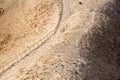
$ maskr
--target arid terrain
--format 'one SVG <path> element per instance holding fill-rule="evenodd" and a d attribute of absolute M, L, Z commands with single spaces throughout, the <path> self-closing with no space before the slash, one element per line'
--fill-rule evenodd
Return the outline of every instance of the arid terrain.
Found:
<path fill-rule="evenodd" d="M 0 0 L 0 80 L 120 80 L 120 0 Z"/>

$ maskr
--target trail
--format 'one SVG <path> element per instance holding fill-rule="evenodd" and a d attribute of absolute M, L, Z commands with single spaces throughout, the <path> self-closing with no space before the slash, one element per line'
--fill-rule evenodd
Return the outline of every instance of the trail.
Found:
<path fill-rule="evenodd" d="M 51 39 L 56 35 L 59 30 L 60 25 L 59 27 L 61 21 L 63 9 L 63 5 L 62 0 L 61 1 L 61 6 L 62 4 L 61 9 L 59 15 L 59 20 L 57 24 L 55 29 L 54 30 L 54 31 L 47 32 L 47 36 L 46 34 L 41 40 L 40 38 L 40 41 L 34 44 L 30 49 L 26 51 L 21 55 L 19 55 L 19 57 L 13 61 L 9 63 L 7 64 L 9 65 L 4 66 L 3 70 L 0 70 L 0 76 L 5 73 L 5 72 L 13 67 L 18 63 L 28 57 L 32 54 L 34 53 L 32 52 L 34 52 L 38 49 L 42 47 L 44 47 L 44 45 L 47 45 L 49 43 L 50 39 Z"/>

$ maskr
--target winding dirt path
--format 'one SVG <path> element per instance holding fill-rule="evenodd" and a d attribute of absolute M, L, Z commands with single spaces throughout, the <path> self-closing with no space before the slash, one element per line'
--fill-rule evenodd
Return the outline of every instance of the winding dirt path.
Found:
<path fill-rule="evenodd" d="M 0 51 L 0 72 L 1 74 L 5 71 L 9 69 L 9 68 L 13 66 L 18 62 L 23 59 L 38 48 L 42 45 L 44 45 L 51 37 L 51 36 L 55 35 L 59 26 L 61 15 L 62 9 L 62 5 L 61 1 L 52 0 L 44 1 L 40 1 L 40 5 L 38 1 L 33 0 L 34 2 L 30 1 L 32 0 L 27 0 L 26 2 L 24 1 L 23 3 L 21 0 L 19 4 L 19 0 L 16 4 L 13 0 L 14 4 L 13 9 L 15 5 L 19 5 L 17 3 L 21 6 L 15 9 L 14 9 L 9 13 L 5 12 L 7 13 L 3 16 L 2 15 L 1 21 L 5 21 L 2 19 L 6 18 L 7 15 L 8 19 L 7 23 L 6 22 L 2 22 L 1 27 L 1 33 L 0 31 L 1 36 L 3 35 L 7 35 L 8 37 L 8 38 L 4 38 L 3 36 L 3 40 L 5 41 L 5 39 L 8 40 L 9 37 L 9 33 L 11 38 L 12 35 L 13 39 L 11 41 L 14 40 L 14 43 L 10 43 L 10 41 L 7 43 L 8 42 L 1 42 L 1 47 L 5 45 L 10 45 L 10 47 L 9 48 L 7 47 L 9 50 L 4 51 Z M 18 29 L 20 31 L 19 26 L 23 26 L 23 28 L 24 30 L 21 30 L 21 32 L 16 32 L 12 33 L 7 31 L 10 29 L 8 28 L 12 25 L 13 27 L 12 32 L 13 32 L 14 28 L 15 25 L 16 29 L 15 27 L 15 31 Z M 23 16 L 25 15 L 27 21 L 24 22 L 26 23 L 22 23 L 19 25 L 17 24 L 21 22 L 22 21 L 18 21 L 19 20 L 21 20 L 22 16 Z M 16 20 L 17 19 L 18 22 L 18 23 L 11 22 L 10 17 L 14 20 L 14 16 L 13 18 L 14 15 Z M 6 26 L 7 32 L 5 32 L 4 27 L 7 24 L 8 23 L 9 23 L 9 27 L 8 25 Z M 28 10 L 28 11 L 21 13 L 21 11 L 23 11 L 24 8 L 26 9 Z M 11 46 L 15 48 L 16 46 L 16 50 L 11 50 Z M 25 44 L 26 39 L 29 40 L 28 43 Z M 26 29 L 28 32 L 29 33 L 24 33 L 27 31 L 24 31 L 26 27 Z M 19 13 L 16 13 L 17 9 L 19 10 L 21 10 L 17 12 Z M 42 33 L 37 32 L 40 30 L 41 30 Z M 19 15 L 18 18 L 16 18 L 17 17 L 16 14 Z M 28 27 L 30 27 L 34 30 L 31 31 L 32 30 Z M 38 28 L 40 27 L 41 29 L 43 26 L 43 30 Z M 36 36 L 32 38 L 30 36 Z M 35 10 L 37 9 L 41 11 L 39 11 Z M 32 19 L 33 17 L 33 22 L 31 21 Z M 50 9 L 51 7 L 51 11 L 49 11 Z M 29 19 L 30 17 L 31 15 L 31 19 Z M 22 2 L 22 6 L 21 3 L 21 1 Z M 31 9 L 28 8 L 31 7 Z M 44 17 L 44 19 L 41 18 Z M 34 20 L 35 18 L 36 22 Z M 33 25 L 33 26 L 30 25 L 34 24 Z M 19 27 L 17 28 L 16 26 L 17 26 Z M 21 36 L 17 36 L 19 35 L 21 35 Z M 11 45 L 14 44 L 14 46 Z M 31 5 L 29 4 L 32 3 Z M 35 12 L 30 12 L 33 11 Z M 39 15 L 40 12 L 40 17 Z M 20 48 L 23 47 L 22 49 Z M 5 54 L 8 53 L 10 54 Z M 55 16 L 55 20 L 54 18 Z M 27 22 L 27 26 L 26 24 Z M 30 31 L 28 31 L 29 29 Z M 16 34 L 18 33 L 18 35 Z M 23 40 L 23 44 L 22 42 Z M 7 61 L 6 59 L 7 57 Z M 27 14 L 29 15 L 26 15 Z M 8 16 L 9 15 L 11 16 Z M 29 22 L 30 21 L 32 22 Z"/>
<path fill-rule="evenodd" d="M 19 8 L 14 8 L 14 10 L 11 6 L 8 10 L 14 12 L 7 14 L 6 9 L 0 17 L 0 43 L 0 47 L 7 49 L 6 45 L 13 44 L 12 40 L 17 37 L 19 41 L 15 44 L 22 47 L 7 46 L 9 47 L 7 48 L 13 51 L 4 52 L 8 54 L 1 54 L 5 51 L 1 49 L 0 54 L 0 65 L 2 61 L 4 66 L 0 68 L 1 71 L 0 80 L 119 80 L 120 78 L 120 20 L 120 1 L 118 0 L 38 0 L 26 0 L 26 3 L 22 0 L 18 0 L 17 4 L 12 5 L 15 7 L 19 5 Z M 17 23 L 14 25 L 9 24 L 10 27 L 8 27 L 7 23 L 15 23 L 14 17 L 17 18 Z M 26 50 L 28 51 L 24 53 L 18 53 L 23 51 Z M 5 5 L 1 10 L 5 9 Z M 9 35 L 14 33 L 14 36 Z M 13 14 L 12 18 L 10 14 Z M 4 63 L 6 59 L 7 63 Z M 37 44 L 34 46 L 33 44 Z M 11 1 L 13 0 L 8 0 Z M 35 6 L 35 11 L 34 9 Z"/>

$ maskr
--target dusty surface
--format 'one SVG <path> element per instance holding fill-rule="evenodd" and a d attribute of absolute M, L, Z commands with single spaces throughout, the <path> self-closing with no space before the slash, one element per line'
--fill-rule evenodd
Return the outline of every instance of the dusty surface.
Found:
<path fill-rule="evenodd" d="M 23 57 L 31 52 L 31 50 L 35 49 L 37 46 L 42 44 L 43 43 L 53 35 L 57 27 L 59 21 L 60 15 L 60 11 L 61 11 L 59 7 L 61 7 L 60 1 L 50 0 L 42 1 L 32 0 L 34 1 L 28 0 L 27 1 L 21 0 L 16 0 L 15 3 L 14 1 L 10 1 L 9 5 L 11 4 L 12 6 L 6 12 L 6 9 L 3 16 L 1 11 L 0 26 L 0 38 L 1 36 L 0 45 L 0 66 L 0 70 L 2 70 L 6 65 L 9 66 L 11 65 Z M 10 7 L 6 4 L 3 5 L 7 8 Z M 5 67 L 4 71 L 6 69 Z M 12 4 L 14 3 L 14 5 Z M 5 9 L 4 7 L 3 9 Z"/>
<path fill-rule="evenodd" d="M 120 80 L 120 0 L 0 0 L 0 80 Z"/>

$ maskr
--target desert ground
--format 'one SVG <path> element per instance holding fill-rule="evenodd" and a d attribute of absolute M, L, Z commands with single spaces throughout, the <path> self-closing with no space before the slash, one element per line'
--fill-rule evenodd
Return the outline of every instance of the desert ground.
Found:
<path fill-rule="evenodd" d="M 120 80 L 120 0 L 0 0 L 0 80 Z"/>

